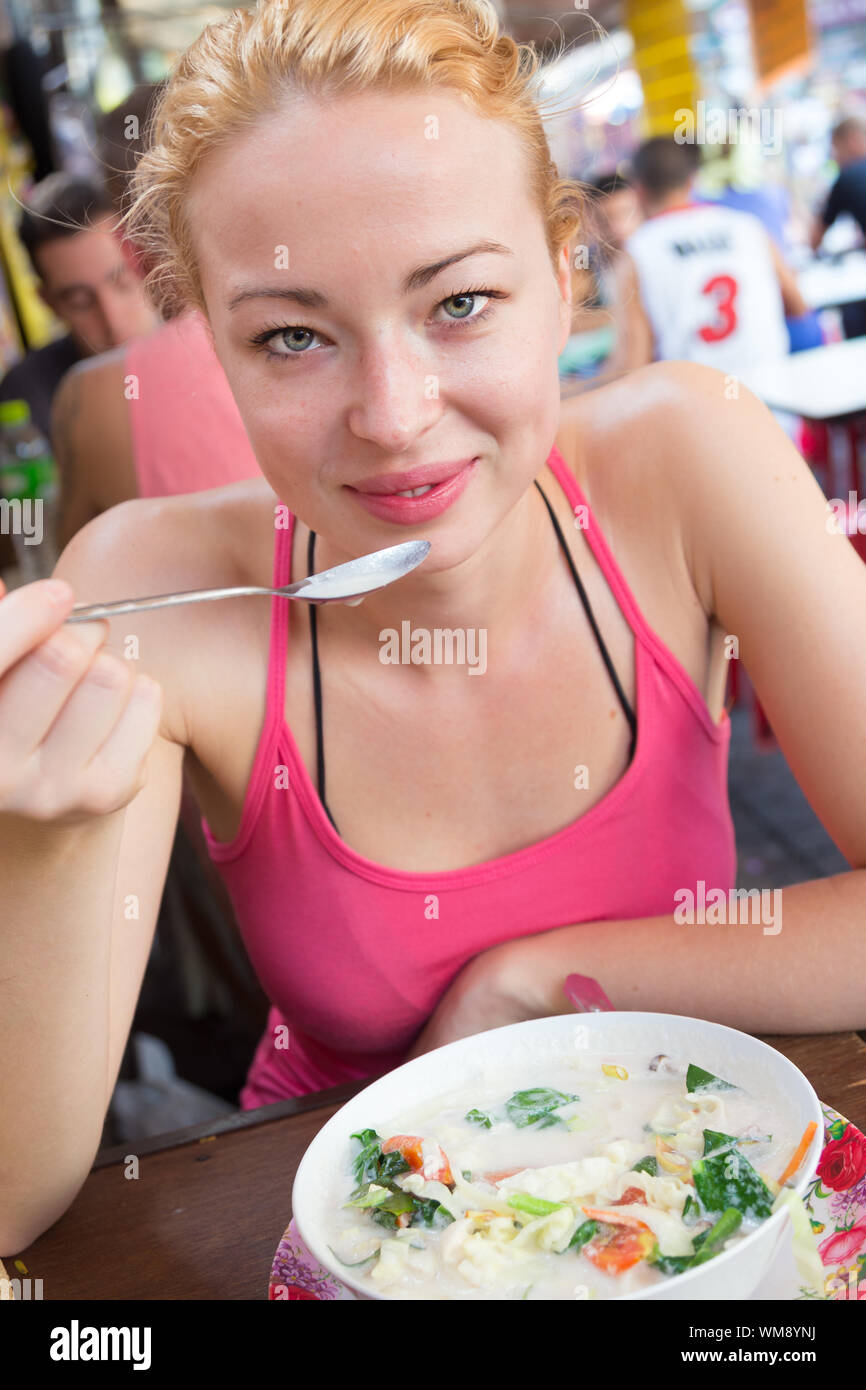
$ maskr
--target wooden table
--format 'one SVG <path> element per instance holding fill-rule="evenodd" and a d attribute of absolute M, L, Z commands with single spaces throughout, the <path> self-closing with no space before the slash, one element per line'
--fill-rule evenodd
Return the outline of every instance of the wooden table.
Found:
<path fill-rule="evenodd" d="M 23 1261 L 31 1278 L 42 1278 L 44 1300 L 190 1300 L 194 1299 L 265 1300 L 273 1254 L 291 1215 L 291 1190 L 298 1163 L 317 1131 L 366 1081 L 235 1115 L 211 1127 L 201 1126 L 145 1141 L 131 1142 L 100 1154 L 78 1198 L 63 1218 L 17 1258 Z M 794 1062 L 811 1081 L 819 1097 L 866 1132 L 866 1042 L 856 1033 L 765 1038 Z M 124 1158 L 132 1152 L 140 1156 L 138 1179 L 124 1177 Z M 11 1258 L 3 1257 L 10 1277 L 18 1273 Z"/>

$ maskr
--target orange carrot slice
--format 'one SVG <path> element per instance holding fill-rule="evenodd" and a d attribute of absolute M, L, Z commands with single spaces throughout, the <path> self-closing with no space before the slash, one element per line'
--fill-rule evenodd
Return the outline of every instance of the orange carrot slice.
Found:
<path fill-rule="evenodd" d="M 484 1179 L 492 1183 L 497 1184 L 509 1177 L 513 1176 L 519 1172 L 525 1171 L 525 1167 L 492 1172 L 488 1172 L 483 1174 Z"/>
<path fill-rule="evenodd" d="M 817 1128 L 817 1122 L 811 1121 L 807 1127 L 794 1153 L 778 1181 L 779 1188 L 797 1171 L 801 1165 L 807 1150 Z"/>
<path fill-rule="evenodd" d="M 384 1141 L 381 1147 L 383 1154 L 398 1150 L 413 1170 L 420 1170 L 423 1164 L 422 1149 L 423 1140 L 420 1136 L 396 1135 Z"/>
<path fill-rule="evenodd" d="M 581 1209 L 587 1217 L 611 1224 L 626 1226 L 646 1231 L 650 1229 L 645 1222 L 629 1214 L 614 1210 L 596 1209 L 582 1205 Z"/>

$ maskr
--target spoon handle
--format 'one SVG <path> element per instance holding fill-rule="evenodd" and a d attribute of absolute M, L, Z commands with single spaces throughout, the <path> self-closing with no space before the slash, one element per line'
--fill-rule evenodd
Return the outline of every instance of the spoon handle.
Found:
<path fill-rule="evenodd" d="M 137 611 L 247 595 L 277 595 L 291 598 L 299 591 L 309 585 L 310 580 L 306 578 L 293 584 L 277 589 L 255 586 L 245 586 L 187 591 L 135 599 L 115 601 L 103 604 L 75 605 L 65 621 L 71 623 L 100 619 Z"/>

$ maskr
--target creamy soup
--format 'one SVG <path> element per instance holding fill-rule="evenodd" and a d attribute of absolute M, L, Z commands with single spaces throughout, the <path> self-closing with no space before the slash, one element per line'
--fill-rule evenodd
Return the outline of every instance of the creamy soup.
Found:
<path fill-rule="evenodd" d="M 530 1075 L 491 1077 L 424 1106 L 413 1107 L 347 1139 L 345 1170 L 335 1183 L 333 1217 L 326 1239 L 336 1259 L 372 1292 L 391 1298 L 451 1299 L 614 1298 L 673 1277 L 712 1258 L 743 1239 L 768 1217 L 800 1137 L 777 1099 L 748 1090 L 683 1059 L 589 1052 Z"/>

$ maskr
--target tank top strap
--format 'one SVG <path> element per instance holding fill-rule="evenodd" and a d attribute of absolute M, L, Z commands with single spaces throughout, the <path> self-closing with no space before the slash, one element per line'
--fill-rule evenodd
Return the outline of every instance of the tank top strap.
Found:
<path fill-rule="evenodd" d="M 654 636 L 645 621 L 601 530 L 583 491 L 559 450 L 555 445 L 548 458 L 548 463 L 561 485 L 575 513 L 575 525 L 584 532 L 591 550 L 618 604 L 635 635 L 645 640 Z"/>
<path fill-rule="evenodd" d="M 275 759 L 285 723 L 285 681 L 290 599 L 272 596 L 264 718 L 246 791 L 240 824 L 235 838 L 229 843 L 216 841 L 204 816 L 200 820 L 211 858 L 222 863 L 236 858 L 245 851 L 255 830 L 268 789 L 273 787 Z M 288 525 L 274 508 L 274 551 L 271 587 L 281 587 L 289 583 L 294 514 L 288 511 Z"/>

